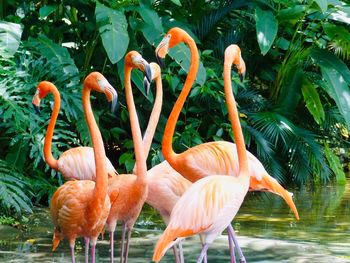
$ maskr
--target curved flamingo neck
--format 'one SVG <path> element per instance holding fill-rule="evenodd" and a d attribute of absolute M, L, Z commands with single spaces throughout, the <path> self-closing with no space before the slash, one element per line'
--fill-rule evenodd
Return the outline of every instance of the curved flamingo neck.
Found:
<path fill-rule="evenodd" d="M 239 168 L 240 174 L 243 173 L 247 175 L 249 174 L 248 161 L 245 144 L 243 135 L 240 122 L 237 108 L 233 93 L 232 91 L 231 74 L 232 61 L 227 61 L 225 56 L 224 69 L 224 88 L 229 117 L 231 124 L 236 144 L 237 151 L 239 164 Z"/>
<path fill-rule="evenodd" d="M 103 204 L 105 198 L 107 193 L 108 178 L 107 174 L 106 163 L 106 158 L 104 146 L 101 134 L 93 114 L 90 101 L 90 95 L 91 89 L 84 84 L 82 95 L 82 101 L 85 118 L 87 123 L 94 151 L 95 162 L 96 172 L 96 180 L 93 198 L 93 200 L 91 203 L 91 207 L 94 207 L 96 203 Z"/>
<path fill-rule="evenodd" d="M 152 142 L 155 132 L 159 119 L 161 112 L 163 95 L 163 91 L 161 78 L 160 76 L 156 78 L 156 96 L 154 104 L 146 130 L 143 138 L 144 152 L 145 156 L 148 156 Z"/>
<path fill-rule="evenodd" d="M 199 63 L 199 58 L 197 46 L 192 38 L 188 36 L 185 36 L 183 42 L 187 44 L 190 49 L 191 55 L 191 62 L 189 70 L 182 90 L 171 112 L 166 125 L 164 132 L 162 143 L 162 151 L 164 158 L 168 161 L 171 166 L 175 165 L 176 159 L 176 154 L 172 147 L 172 141 L 175 130 L 176 124 L 180 114 L 182 108 L 190 91 L 195 80 L 198 69 Z"/>
<path fill-rule="evenodd" d="M 134 145 L 134 149 L 136 162 L 136 170 L 137 180 L 140 182 L 146 182 L 146 177 L 147 171 L 146 160 L 142 141 L 142 137 L 139 123 L 136 110 L 132 92 L 131 83 L 131 75 L 132 67 L 125 65 L 124 72 L 124 80 L 125 86 L 126 98 L 129 114 L 133 141 Z"/>
<path fill-rule="evenodd" d="M 44 157 L 47 164 L 53 169 L 58 170 L 58 160 L 53 157 L 51 149 L 52 147 L 52 139 L 54 131 L 55 126 L 59 112 L 60 108 L 60 95 L 58 90 L 53 84 L 51 85 L 50 86 L 50 92 L 53 94 L 54 98 L 54 103 L 53 110 L 51 116 L 51 118 L 48 125 L 44 142 Z"/>

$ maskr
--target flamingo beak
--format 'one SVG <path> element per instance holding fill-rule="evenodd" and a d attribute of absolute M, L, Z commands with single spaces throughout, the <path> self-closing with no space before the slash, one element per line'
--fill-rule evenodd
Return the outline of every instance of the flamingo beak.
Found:
<path fill-rule="evenodd" d="M 165 67 L 164 59 L 167 53 L 168 53 L 169 37 L 164 37 L 162 41 L 161 41 L 157 47 L 155 52 L 156 52 L 157 61 L 159 65 L 163 70 Z"/>
<path fill-rule="evenodd" d="M 148 82 L 151 83 L 152 79 L 152 71 L 150 66 L 147 62 L 145 65 L 145 77 L 146 77 Z M 145 92 L 148 94 L 149 90 L 148 88 L 148 91 Z"/>
<path fill-rule="evenodd" d="M 299 220 L 299 215 L 296 207 L 292 198 L 292 193 L 289 192 L 280 185 L 277 181 L 277 180 L 267 174 L 265 174 L 260 181 L 258 180 L 254 177 L 250 177 L 250 190 L 265 191 L 271 192 L 280 196 L 283 198 L 293 212 L 296 219 Z"/>
<path fill-rule="evenodd" d="M 147 78 L 148 77 L 144 77 L 144 88 L 147 96 L 148 96 L 150 88 L 150 83 Z"/>
<path fill-rule="evenodd" d="M 111 112 L 115 114 L 117 112 L 118 108 L 118 97 L 117 93 L 113 87 L 110 87 L 111 99 L 109 99 Z"/>
<path fill-rule="evenodd" d="M 245 77 L 245 73 L 241 73 L 243 74 L 239 74 L 240 81 L 243 83 L 244 77 Z"/>
<path fill-rule="evenodd" d="M 39 116 L 40 113 L 40 108 L 39 108 L 41 100 L 39 96 L 39 92 L 37 91 L 33 97 L 32 103 L 35 111 Z"/>

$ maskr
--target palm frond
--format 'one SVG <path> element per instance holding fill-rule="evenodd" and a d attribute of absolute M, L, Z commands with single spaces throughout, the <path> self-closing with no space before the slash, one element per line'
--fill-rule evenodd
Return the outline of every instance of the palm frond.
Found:
<path fill-rule="evenodd" d="M 13 212 L 20 213 L 23 211 L 32 212 L 31 207 L 32 205 L 30 197 L 33 195 L 31 191 L 31 187 L 26 178 L 19 172 L 15 169 L 8 163 L 0 158 L 0 206 L 8 213 Z"/>

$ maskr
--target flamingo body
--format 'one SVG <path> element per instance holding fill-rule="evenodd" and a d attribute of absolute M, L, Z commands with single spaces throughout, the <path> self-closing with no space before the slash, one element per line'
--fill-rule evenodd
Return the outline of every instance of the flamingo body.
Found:
<path fill-rule="evenodd" d="M 91 242 L 96 242 L 98 236 L 102 231 L 110 210 L 110 201 L 107 195 L 103 203 L 101 203 L 99 209 L 91 209 L 88 205 L 90 200 L 94 199 L 93 192 L 95 185 L 94 181 L 84 180 L 78 181 L 70 181 L 59 187 L 52 197 L 50 204 L 50 210 L 54 225 L 55 225 L 54 242 L 53 250 L 55 250 L 60 240 L 64 237 L 68 239 L 70 245 L 74 245 L 75 238 L 82 236 L 91 238 Z M 97 221 L 91 221 L 92 218 L 97 218 Z"/>
<path fill-rule="evenodd" d="M 114 231 L 118 219 L 124 223 L 128 229 L 132 229 L 132 228 L 138 217 L 141 211 L 143 205 L 147 197 L 148 191 L 147 184 L 140 184 L 137 179 L 137 176 L 133 174 L 121 174 L 116 177 L 109 179 L 108 186 L 108 193 L 110 197 L 111 201 L 111 207 L 109 215 L 106 223 L 108 231 Z"/>
<path fill-rule="evenodd" d="M 87 180 L 96 181 L 96 170 L 95 165 L 93 148 L 91 147 L 81 146 L 83 147 L 78 147 L 72 148 L 68 150 L 61 154 L 58 160 L 58 169 L 66 180 Z M 108 158 L 106 158 L 107 171 L 109 178 L 114 177 L 117 173 L 115 169 L 112 164 Z"/>
<path fill-rule="evenodd" d="M 201 234 L 204 238 L 206 244 L 211 244 L 217 236 L 221 234 L 226 227 L 230 224 L 240 207 L 249 188 L 249 176 L 243 176 L 236 177 L 217 175 L 212 175 L 207 177 L 203 178 L 192 184 L 175 205 L 171 214 L 170 221 L 166 229 L 158 241 L 154 253 L 153 260 L 157 262 L 162 258 L 168 248 L 177 242 L 176 238 L 183 238 L 197 234 Z"/>
<path fill-rule="evenodd" d="M 147 174 L 149 193 L 147 196 L 146 203 L 147 203 L 157 210 L 162 217 L 165 223 L 168 224 L 170 215 L 174 206 L 180 198 L 191 185 L 192 183 L 185 178 L 171 167 L 167 161 L 163 161 L 163 162 L 159 164 L 148 170 Z"/>

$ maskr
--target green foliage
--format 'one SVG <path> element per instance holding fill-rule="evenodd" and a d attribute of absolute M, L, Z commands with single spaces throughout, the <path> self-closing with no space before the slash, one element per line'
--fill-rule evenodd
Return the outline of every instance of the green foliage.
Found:
<path fill-rule="evenodd" d="M 118 91 L 120 100 L 120 116 L 116 118 L 107 112 L 107 104 L 97 96 L 92 99 L 94 113 L 103 135 L 108 156 L 121 172 L 131 171 L 135 163 L 127 109 L 123 92 L 123 58 L 128 50 L 137 50 L 149 61 L 155 61 L 154 49 L 169 28 L 178 26 L 186 30 L 195 40 L 199 48 L 201 61 L 195 83 L 178 122 L 174 139 L 174 147 L 177 152 L 206 141 L 233 139 L 223 92 L 222 68 L 224 48 L 233 43 L 239 44 L 247 67 L 247 74 L 243 84 L 233 70 L 233 87 L 239 107 L 241 121 L 246 142 L 250 151 L 258 156 L 272 175 L 286 182 L 327 182 L 333 174 L 342 179 L 337 148 L 349 148 L 346 139 L 350 127 L 349 98 L 350 71 L 347 65 L 350 56 L 349 7 L 345 2 L 320 0 L 314 1 L 202 1 L 80 1 L 21 1 L 15 0 L 6 4 L 0 15 L 6 22 L 0 22 L 0 117 L 1 164 L 8 170 L 15 171 L 15 176 L 29 182 L 37 197 L 32 196 L 16 184 L 18 179 L 9 182 L 22 190 L 35 204 L 45 203 L 62 180 L 60 175 L 48 168 L 42 157 L 43 138 L 51 110 L 52 97 L 48 96 L 42 103 L 42 112 L 40 116 L 33 114 L 30 103 L 37 83 L 42 80 L 52 81 L 60 91 L 62 100 L 61 109 L 53 139 L 53 154 L 57 157 L 61 152 L 78 145 L 89 145 L 90 139 L 81 109 L 81 85 L 83 77 L 89 72 L 96 70 L 102 72 Z M 163 73 L 164 101 L 163 110 L 150 154 L 149 163 L 154 165 L 163 159 L 161 152 L 162 133 L 168 116 L 184 82 L 189 66 L 190 56 L 188 48 L 183 44 L 172 49 Z M 143 86 L 143 75 L 135 70 L 132 75 L 135 100 L 142 130 L 145 130 L 155 94 L 146 95 Z M 8 200 L 1 203 L 9 212 L 17 211 Z M 26 202 L 24 195 L 19 196 Z"/>
<path fill-rule="evenodd" d="M 129 42 L 129 38 L 127 30 L 128 25 L 123 11 L 115 10 L 107 7 L 101 4 L 97 3 L 95 12 L 96 16 L 96 22 L 102 39 L 103 45 L 107 53 L 108 57 L 113 64 L 119 61 L 124 55 L 127 49 Z"/>
<path fill-rule="evenodd" d="M 263 10 L 258 7 L 257 7 L 255 12 L 256 28 L 257 39 L 262 55 L 264 55 L 268 52 L 272 45 L 276 36 L 278 27 L 277 21 L 272 11 L 268 10 Z"/>
<path fill-rule="evenodd" d="M 10 166 L 8 162 L 0 159 L 0 205 L 6 214 L 7 213 L 14 212 L 19 213 L 23 210 L 27 212 L 32 212 L 31 207 L 32 206 L 30 198 L 33 194 L 30 189 L 30 185 L 27 179 L 22 176 L 16 169 Z"/>

